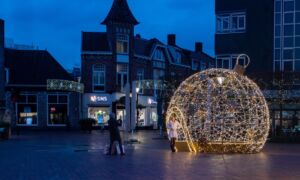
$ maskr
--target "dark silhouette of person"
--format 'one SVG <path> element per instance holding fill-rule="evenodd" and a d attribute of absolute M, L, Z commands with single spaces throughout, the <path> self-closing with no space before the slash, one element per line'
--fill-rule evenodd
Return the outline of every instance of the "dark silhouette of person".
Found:
<path fill-rule="evenodd" d="M 116 140 L 118 142 L 121 153 L 121 155 L 125 155 L 125 153 L 123 151 L 122 142 L 119 129 L 120 123 L 116 120 L 115 115 L 116 114 L 112 113 L 110 115 L 110 119 L 108 121 L 108 127 L 110 134 L 110 143 L 108 155 L 111 155 L 113 146 L 113 144 Z"/>

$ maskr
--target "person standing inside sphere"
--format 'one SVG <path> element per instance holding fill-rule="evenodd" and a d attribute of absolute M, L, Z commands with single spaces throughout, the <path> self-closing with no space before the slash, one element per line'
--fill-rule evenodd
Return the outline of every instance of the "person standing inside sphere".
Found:
<path fill-rule="evenodd" d="M 175 117 L 172 117 L 169 121 L 167 125 L 169 139 L 170 141 L 170 147 L 172 151 L 172 152 L 176 152 L 176 150 L 175 143 L 176 145 L 176 140 L 178 137 L 178 130 L 180 125 L 176 119 Z"/>

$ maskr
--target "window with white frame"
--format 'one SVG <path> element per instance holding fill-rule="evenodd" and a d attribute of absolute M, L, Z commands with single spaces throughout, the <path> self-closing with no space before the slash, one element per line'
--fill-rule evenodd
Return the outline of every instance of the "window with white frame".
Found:
<path fill-rule="evenodd" d="M 104 92 L 105 90 L 105 77 L 106 79 L 105 74 L 106 72 L 105 65 L 99 64 L 97 64 L 93 66 L 93 91 L 96 92 Z"/>
<path fill-rule="evenodd" d="M 245 32 L 246 28 L 246 14 L 243 12 L 239 13 L 235 13 L 223 14 L 217 15 L 217 26 L 216 24 L 217 29 L 217 33 L 240 33 Z"/>
<path fill-rule="evenodd" d="M 221 55 L 217 56 L 216 61 L 216 66 L 217 68 L 232 69 L 234 68 L 236 63 L 237 63 L 237 60 L 238 54 L 234 54 L 230 55 Z M 245 65 L 246 61 L 245 57 L 242 57 L 240 58 L 238 63 L 241 65 Z"/>
<path fill-rule="evenodd" d="M 120 54 L 128 54 L 129 52 L 129 36 L 124 34 L 118 34 L 117 37 L 116 45 L 117 47 L 117 53 Z"/>
<path fill-rule="evenodd" d="M 26 94 L 22 94 L 24 95 L 20 95 L 20 97 L 16 105 L 17 121 L 17 125 L 20 126 L 36 126 L 38 123 L 38 118 L 37 101 L 37 97 L 36 95 Z"/>
<path fill-rule="evenodd" d="M 69 120 L 68 117 L 68 95 L 58 94 L 53 94 L 49 95 L 48 96 L 48 125 L 51 126 L 62 126 L 66 125 L 67 121 Z"/>
<path fill-rule="evenodd" d="M 290 0 L 275 0 L 274 7 L 274 35 L 273 68 L 273 72 L 285 71 L 289 72 L 290 71 L 300 71 L 300 1 Z"/>
<path fill-rule="evenodd" d="M 121 91 L 124 91 L 125 85 L 127 84 L 128 78 L 128 74 L 129 70 L 128 68 L 128 64 L 123 64 L 119 63 L 121 64 L 117 64 L 117 84 L 121 89 Z"/>

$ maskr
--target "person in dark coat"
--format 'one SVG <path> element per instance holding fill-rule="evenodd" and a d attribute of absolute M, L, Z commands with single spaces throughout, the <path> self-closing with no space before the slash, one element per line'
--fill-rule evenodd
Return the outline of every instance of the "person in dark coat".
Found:
<path fill-rule="evenodd" d="M 112 150 L 113 146 L 113 144 L 116 140 L 118 142 L 121 153 L 121 155 L 125 155 L 125 153 L 123 151 L 122 142 L 119 129 L 120 123 L 116 120 L 115 115 L 116 114 L 112 113 L 110 115 L 110 119 L 108 121 L 108 127 L 110 134 L 110 143 L 109 150 L 108 154 L 111 155 Z"/>

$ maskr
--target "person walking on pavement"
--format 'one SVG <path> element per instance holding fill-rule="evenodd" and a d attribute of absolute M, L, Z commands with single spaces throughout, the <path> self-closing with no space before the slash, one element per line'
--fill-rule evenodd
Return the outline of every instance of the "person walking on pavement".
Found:
<path fill-rule="evenodd" d="M 179 122 L 177 121 L 175 117 L 172 117 L 168 123 L 167 126 L 168 134 L 170 142 L 170 147 L 172 151 L 172 152 L 176 152 L 176 146 L 175 148 L 176 140 L 178 137 L 178 132 L 177 132 L 180 126 Z"/>
<path fill-rule="evenodd" d="M 125 155 L 122 144 L 122 142 L 120 134 L 119 128 L 118 128 L 120 125 L 117 120 L 116 121 L 115 114 L 113 113 L 110 114 L 110 119 L 108 121 L 108 127 L 110 134 L 110 143 L 108 155 L 111 155 L 112 153 L 112 148 L 116 148 L 117 147 L 113 147 L 114 142 L 117 141 L 119 145 L 119 150 L 120 148 L 121 155 Z"/>

